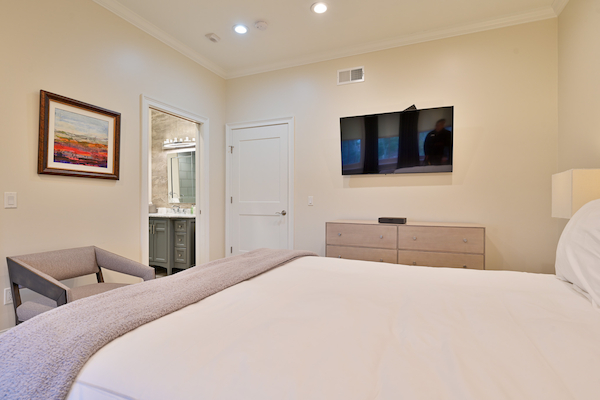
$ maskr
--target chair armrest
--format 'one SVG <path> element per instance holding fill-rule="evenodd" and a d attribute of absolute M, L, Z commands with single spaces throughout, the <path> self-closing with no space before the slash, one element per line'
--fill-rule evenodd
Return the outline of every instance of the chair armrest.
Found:
<path fill-rule="evenodd" d="M 65 285 L 50 276 L 15 258 L 7 257 L 9 276 L 11 282 L 34 291 L 57 302 L 57 306 L 61 306 L 71 300 L 71 290 Z"/>
<path fill-rule="evenodd" d="M 96 257 L 97 263 L 100 267 L 134 276 L 142 278 L 145 281 L 155 278 L 155 272 L 154 268 L 145 265 L 126 258 L 102 249 L 95 247 Z"/>

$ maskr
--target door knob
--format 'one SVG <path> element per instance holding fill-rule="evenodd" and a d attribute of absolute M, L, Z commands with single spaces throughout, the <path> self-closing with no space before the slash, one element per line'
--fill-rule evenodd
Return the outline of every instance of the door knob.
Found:
<path fill-rule="evenodd" d="M 288 213 L 284 210 L 281 212 L 276 212 L 275 214 L 284 216 Z"/>

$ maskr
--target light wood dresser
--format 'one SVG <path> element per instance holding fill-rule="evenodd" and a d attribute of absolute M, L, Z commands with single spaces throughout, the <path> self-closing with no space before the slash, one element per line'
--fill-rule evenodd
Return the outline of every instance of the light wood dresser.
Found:
<path fill-rule="evenodd" d="M 466 268 L 471 269 L 485 269 L 485 227 L 473 224 L 418 222 L 410 222 L 402 225 L 390 224 L 381 224 L 375 221 L 340 220 L 326 223 L 326 256 L 330 257 L 421 266 Z"/>

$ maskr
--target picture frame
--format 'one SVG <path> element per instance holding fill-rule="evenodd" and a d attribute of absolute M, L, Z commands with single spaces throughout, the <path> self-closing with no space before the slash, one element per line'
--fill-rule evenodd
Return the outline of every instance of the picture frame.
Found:
<path fill-rule="evenodd" d="M 116 112 L 56 94 L 40 90 L 40 114 L 38 160 L 38 174 L 44 174 L 115 180 L 119 180 L 120 138 L 121 113 Z"/>

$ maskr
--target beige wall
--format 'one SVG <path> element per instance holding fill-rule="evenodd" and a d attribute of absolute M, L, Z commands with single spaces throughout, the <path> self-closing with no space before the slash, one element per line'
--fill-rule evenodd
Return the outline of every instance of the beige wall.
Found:
<path fill-rule="evenodd" d="M 0 192 L 18 191 L 19 208 L 15 210 L 0 209 L 0 288 L 9 288 L 5 257 L 11 255 L 93 244 L 136 260 L 141 258 L 140 127 L 140 93 L 210 118 L 211 173 L 210 188 L 211 259 L 224 255 L 224 107 L 225 83 L 222 79 L 89 0 L 54 0 L 50 1 L 4 1 L 0 15 L 0 121 Z M 109 181 L 40 175 L 36 173 L 37 160 L 39 93 L 40 88 L 122 113 L 121 164 L 121 180 Z M 0 303 L 0 330 L 13 325 L 12 305 L 5 306 Z M 107 280 L 123 278 L 107 273 Z"/>
<path fill-rule="evenodd" d="M 558 19 L 559 77 L 559 105 L 558 170 L 562 171 L 574 168 L 600 168 L 600 131 L 598 127 L 598 116 L 600 112 L 600 46 L 598 42 L 600 35 L 600 0 L 570 0 Z"/>
<path fill-rule="evenodd" d="M 559 222 L 551 218 L 551 175 L 556 172 L 557 154 L 557 23 L 555 19 L 293 68 L 227 81 L 227 122 L 240 122 L 291 116 L 296 116 L 295 164 L 295 248 L 325 253 L 325 222 L 341 218 L 374 219 L 380 216 L 406 216 L 411 220 L 471 222 L 487 226 L 487 268 L 552 273 Z M 339 117 L 401 110 L 414 103 L 420 108 L 455 105 L 455 173 L 449 174 L 341 177 Z M 365 65 L 366 82 L 341 86 L 336 85 L 336 70 Z M 314 196 L 314 207 L 307 206 L 307 196 Z"/>
<path fill-rule="evenodd" d="M 211 173 L 210 196 L 211 260 L 224 255 L 224 123 L 296 116 L 295 246 L 324 254 L 324 223 L 337 218 L 375 219 L 379 216 L 406 216 L 412 220 L 475 222 L 487 226 L 487 268 L 552 273 L 560 222 L 550 218 L 550 177 L 558 169 L 595 165 L 599 139 L 584 119 L 595 111 L 593 89 L 598 86 L 593 68 L 584 64 L 590 57 L 597 62 L 598 1 L 572 0 L 558 22 L 551 20 L 442 40 L 225 81 L 89 0 L 59 0 L 5 3 L 0 17 L 1 52 L 0 75 L 0 192 L 15 191 L 20 195 L 18 210 L 0 209 L 0 288 L 8 287 L 5 257 L 9 255 L 94 244 L 139 261 L 141 254 L 140 93 L 210 118 Z M 338 117 L 400 110 L 414 103 L 420 108 L 455 105 L 455 170 L 454 174 L 371 177 L 341 177 Z M 116 182 L 40 175 L 36 174 L 39 89 L 46 90 L 122 112 L 121 179 Z M 366 83 L 336 86 L 336 70 L 361 65 L 366 67 Z M 0 330 L 13 324 L 12 306 L 0 306 Z M 558 133 L 558 65 L 560 65 L 560 137 Z M 307 196 L 315 196 L 315 207 L 306 206 Z M 116 274 L 107 274 L 107 280 L 124 279 Z"/>

